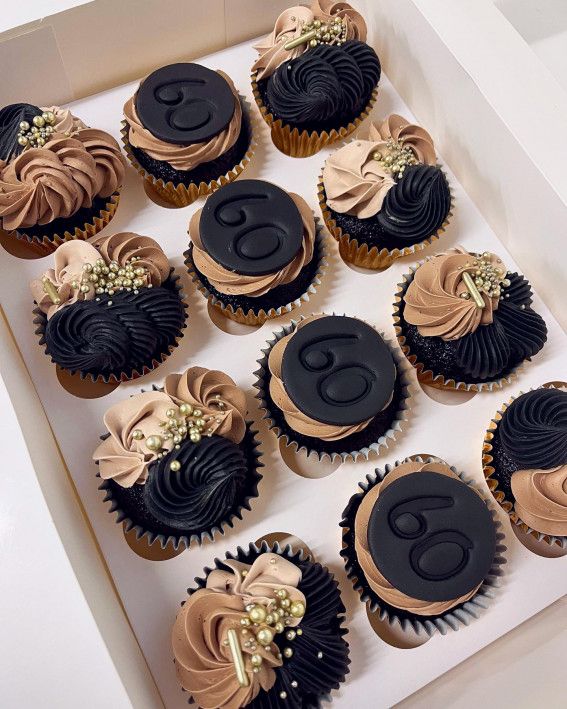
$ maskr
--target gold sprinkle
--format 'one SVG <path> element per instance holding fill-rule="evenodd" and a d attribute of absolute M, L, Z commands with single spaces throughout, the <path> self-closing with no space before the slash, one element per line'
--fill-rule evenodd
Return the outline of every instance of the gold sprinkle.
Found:
<path fill-rule="evenodd" d="M 242 652 L 235 629 L 228 629 L 228 640 L 237 679 L 241 687 L 249 687 L 249 680 L 245 668 Z"/>

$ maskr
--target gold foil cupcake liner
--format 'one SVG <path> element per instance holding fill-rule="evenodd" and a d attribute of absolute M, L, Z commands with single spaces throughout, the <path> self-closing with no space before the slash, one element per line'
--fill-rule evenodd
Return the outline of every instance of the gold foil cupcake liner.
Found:
<path fill-rule="evenodd" d="M 41 256 L 49 255 L 55 251 L 58 246 L 68 241 L 77 240 L 86 240 L 100 232 L 112 219 L 117 209 L 120 198 L 120 192 L 118 191 L 106 199 L 105 207 L 97 215 L 93 215 L 90 219 L 85 221 L 82 228 L 77 226 L 71 231 L 67 230 L 60 234 L 47 235 L 41 232 L 42 226 L 37 225 L 38 234 L 30 235 L 14 230 L 5 233 L 27 243 L 32 251 Z"/>
<path fill-rule="evenodd" d="M 525 392 L 520 391 L 517 395 L 510 397 L 501 407 L 491 421 L 484 437 L 482 451 L 482 461 L 483 471 L 488 488 L 496 501 L 508 516 L 511 524 L 519 528 L 522 532 L 531 536 L 539 542 L 543 542 L 551 546 L 558 545 L 563 549 L 567 549 L 567 536 L 558 536 L 546 534 L 536 531 L 520 519 L 514 509 L 514 503 L 506 498 L 504 491 L 499 488 L 499 482 L 496 469 L 493 464 L 494 460 L 492 453 L 492 440 L 504 413 L 514 400 Z M 552 386 L 546 388 L 562 388 L 559 386 Z"/>
<path fill-rule="evenodd" d="M 123 120 L 121 124 L 121 136 L 123 148 L 130 163 L 139 174 L 148 184 L 151 189 L 167 202 L 177 207 L 184 207 L 190 205 L 200 197 L 208 195 L 234 180 L 243 172 L 250 162 L 257 146 L 256 136 L 257 132 L 256 122 L 249 103 L 243 96 L 238 94 L 249 121 L 250 143 L 243 158 L 224 174 L 209 182 L 195 182 L 174 184 L 170 181 L 166 182 L 161 178 L 157 178 L 140 165 L 133 152 L 128 139 L 129 127 L 127 121 Z"/>
<path fill-rule="evenodd" d="M 122 510 L 119 503 L 112 494 L 112 487 L 109 480 L 102 480 L 98 471 L 96 475 L 101 481 L 98 489 L 105 493 L 103 503 L 109 503 L 108 513 L 115 515 L 116 524 L 123 525 L 125 533 L 132 532 L 137 541 L 146 541 L 149 547 L 156 545 L 165 550 L 168 546 L 176 551 L 181 551 L 210 542 L 214 542 L 220 536 L 225 537 L 228 528 L 234 528 L 235 520 L 243 521 L 243 511 L 250 511 L 252 502 L 259 496 L 258 486 L 263 477 L 258 471 L 265 465 L 261 462 L 262 455 L 257 431 L 252 428 L 252 422 L 247 421 L 245 437 L 242 442 L 249 468 L 250 476 L 250 489 L 233 511 L 225 519 L 198 533 L 174 535 L 154 532 L 135 522 Z M 154 391 L 163 391 L 163 387 L 153 386 Z M 101 436 L 101 440 L 105 440 L 109 434 Z"/>
<path fill-rule="evenodd" d="M 344 232 L 333 218 L 326 201 L 323 179 L 323 173 L 321 172 L 317 188 L 318 194 L 318 200 L 325 224 L 330 233 L 338 243 L 340 256 L 344 261 L 361 268 L 380 271 L 388 268 L 397 259 L 416 254 L 440 238 L 447 228 L 453 215 L 454 205 L 454 197 L 451 189 L 451 204 L 450 209 L 441 227 L 433 234 L 422 241 L 401 249 L 395 248 L 390 250 L 384 247 L 380 248 L 363 243 L 359 243 L 357 239 Z"/>
<path fill-rule="evenodd" d="M 507 562 L 505 556 L 507 549 L 504 543 L 505 537 L 495 511 L 484 497 L 482 498 L 491 512 L 496 530 L 496 545 L 495 554 L 490 570 L 477 591 L 471 599 L 439 615 L 422 616 L 398 609 L 382 600 L 367 584 L 363 571 L 358 562 L 354 544 L 354 522 L 360 504 L 367 492 L 398 466 L 411 461 L 421 463 L 447 463 L 438 457 L 415 455 L 385 466 L 384 470 L 376 469 L 373 474 L 366 475 L 366 481 L 358 483 L 360 490 L 351 497 L 343 513 L 340 525 L 342 529 L 342 547 L 340 553 L 344 561 L 347 575 L 355 590 L 370 612 L 379 614 L 380 620 L 386 620 L 390 626 L 398 622 L 403 630 L 411 629 L 420 636 L 424 634 L 430 637 L 437 633 L 445 635 L 450 631 L 457 631 L 477 619 L 493 602 L 503 574 L 503 567 Z M 455 473 L 463 483 L 478 491 L 475 483 L 454 467 L 450 466 L 451 471 Z"/>
<path fill-rule="evenodd" d="M 98 384 L 118 384 L 137 379 L 148 374 L 165 362 L 178 346 L 183 336 L 188 323 L 188 305 L 186 296 L 182 289 L 180 278 L 172 268 L 169 278 L 172 282 L 182 304 L 185 315 L 185 319 L 178 335 L 173 343 L 168 346 L 168 351 L 161 354 L 158 358 L 154 358 L 150 363 L 139 368 L 134 368 L 128 372 L 123 372 L 119 375 L 112 374 L 108 375 L 95 375 L 77 370 L 69 370 L 61 368 L 73 375 L 78 374 L 82 380 L 88 380 Z M 39 339 L 39 345 L 43 347 L 46 356 L 50 357 L 51 362 L 59 366 L 50 356 L 47 351 L 47 344 L 45 338 L 45 328 L 47 321 L 45 314 L 36 306 L 33 310 L 33 323 L 36 327 L 35 332 Z M 66 307 L 74 307 L 70 305 Z"/>
<path fill-rule="evenodd" d="M 408 360 L 416 370 L 419 383 L 438 389 L 452 391 L 464 391 L 473 392 L 492 391 L 500 389 L 514 381 L 523 367 L 523 362 L 512 369 L 510 373 L 496 380 L 488 382 L 469 383 L 457 380 L 432 371 L 423 363 L 419 361 L 417 355 L 412 353 L 403 333 L 402 320 L 400 305 L 417 269 L 426 261 L 435 257 L 431 255 L 414 266 L 410 266 L 411 272 L 403 275 L 403 281 L 397 284 L 397 291 L 393 305 L 393 314 L 394 328 L 399 345 Z"/>
<path fill-rule="evenodd" d="M 273 338 L 267 342 L 267 348 L 262 350 L 263 356 L 257 362 L 260 366 L 254 373 L 256 380 L 253 386 L 257 391 L 256 397 L 259 401 L 259 407 L 263 414 L 262 419 L 267 421 L 270 430 L 273 430 L 278 440 L 282 438 L 287 446 L 292 446 L 298 453 L 304 450 L 307 456 L 314 454 L 320 461 L 327 457 L 333 462 L 337 460 L 344 462 L 348 460 L 356 461 L 361 458 L 369 460 L 372 455 L 377 456 L 381 455 L 397 438 L 406 425 L 411 408 L 412 386 L 409 368 L 404 357 L 382 332 L 377 331 L 390 350 L 394 360 L 400 385 L 399 404 L 396 412 L 388 430 L 383 433 L 376 441 L 359 449 L 329 452 L 317 450 L 295 440 L 293 436 L 282 429 L 277 422 L 271 409 L 272 405 L 266 392 L 270 375 L 268 363 L 269 355 L 274 345 L 284 337 L 294 332 L 298 324 L 306 316 L 301 316 L 300 320 L 293 320 L 278 331 L 273 333 Z M 318 439 L 313 438 L 313 447 Z"/>
<path fill-rule="evenodd" d="M 328 264 L 327 258 L 328 254 L 325 238 L 318 218 L 315 216 L 316 232 L 316 241 L 319 252 L 319 261 L 316 271 L 310 284 L 304 293 L 292 301 L 276 308 L 272 307 L 267 309 L 260 307 L 256 310 L 250 308 L 246 313 L 241 306 L 234 310 L 233 304 L 226 304 L 216 295 L 210 292 L 207 287 L 203 284 L 193 263 L 190 250 L 184 251 L 185 264 L 190 275 L 197 288 L 212 306 L 224 316 L 239 323 L 251 326 L 261 325 L 268 320 L 290 313 L 302 305 L 310 301 L 310 296 L 315 294 L 325 274 Z M 258 300 L 262 299 L 261 295 Z"/>
<path fill-rule="evenodd" d="M 370 100 L 362 112 L 346 126 L 321 132 L 304 130 L 300 131 L 296 128 L 284 123 L 281 119 L 275 119 L 264 104 L 256 79 L 256 71 L 251 76 L 251 81 L 254 98 L 264 120 L 270 128 L 272 141 L 279 150 L 290 157 L 302 158 L 311 156 L 317 153 L 326 146 L 339 140 L 343 140 L 356 130 L 361 123 L 370 113 L 378 95 L 378 87 L 373 90 Z"/>

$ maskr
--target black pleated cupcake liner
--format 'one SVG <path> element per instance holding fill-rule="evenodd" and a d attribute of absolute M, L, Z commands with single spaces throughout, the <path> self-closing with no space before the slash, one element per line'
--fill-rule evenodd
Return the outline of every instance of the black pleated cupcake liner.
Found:
<path fill-rule="evenodd" d="M 416 370 L 419 381 L 423 384 L 440 389 L 479 392 L 500 389 L 509 384 L 517 377 L 524 365 L 525 361 L 512 368 L 508 374 L 492 381 L 486 382 L 464 382 L 450 377 L 446 377 L 441 373 L 437 373 L 423 363 L 419 361 L 418 356 L 412 353 L 404 334 L 404 321 L 400 306 L 417 269 L 427 261 L 436 257 L 431 256 L 410 267 L 410 273 L 404 274 L 402 282 L 398 283 L 393 306 L 393 316 L 395 333 L 401 349 L 407 359 Z"/>
<path fill-rule="evenodd" d="M 406 424 L 411 407 L 412 386 L 409 368 L 404 357 L 382 332 L 378 332 L 390 350 L 397 369 L 397 381 L 399 388 L 397 410 L 389 427 L 377 440 L 358 448 L 331 452 L 317 449 L 317 438 L 312 438 L 312 447 L 297 439 L 293 430 L 285 422 L 282 414 L 274 413 L 272 400 L 267 392 L 271 375 L 268 364 L 269 355 L 274 345 L 284 337 L 294 332 L 299 322 L 306 318 L 302 316 L 299 320 L 295 320 L 273 333 L 273 338 L 267 342 L 267 348 L 262 350 L 263 357 L 256 362 L 261 366 L 255 373 L 256 379 L 254 386 L 257 390 L 256 397 L 259 401 L 259 406 L 263 414 L 262 418 L 267 421 L 269 427 L 275 434 L 278 439 L 282 438 L 287 446 L 293 446 L 297 452 L 305 451 L 308 456 L 314 453 L 320 461 L 327 456 L 333 461 L 338 459 L 342 462 L 349 460 L 357 461 L 361 457 L 368 460 L 372 454 L 379 455 L 393 443 Z M 344 438 L 346 447 L 351 435 Z"/>
<path fill-rule="evenodd" d="M 489 572 L 472 598 L 439 615 L 426 616 L 415 614 L 391 605 L 379 597 L 368 583 L 363 570 L 358 562 L 355 546 L 354 524 L 357 511 L 366 493 L 379 483 L 393 470 L 400 465 L 411 461 L 421 463 L 445 463 L 442 459 L 432 456 L 412 456 L 396 462 L 392 465 L 387 464 L 384 470 L 376 469 L 374 474 L 368 474 L 364 482 L 359 483 L 360 492 L 354 493 L 345 509 L 340 524 L 342 531 L 342 548 L 340 553 L 343 558 L 348 578 L 371 613 L 378 613 L 380 620 L 385 620 L 391 625 L 398 623 L 405 632 L 410 628 L 419 635 L 425 634 L 430 637 L 436 633 L 445 635 L 450 631 L 457 631 L 477 619 L 492 604 L 504 572 L 502 566 L 507 563 L 504 555 L 507 549 L 504 543 L 505 536 L 495 510 L 490 507 L 487 500 L 482 496 L 492 515 L 496 530 L 496 546 L 495 555 Z M 477 486 L 454 467 L 450 466 L 451 471 L 458 475 L 461 481 L 478 492 Z"/>
<path fill-rule="evenodd" d="M 187 589 L 188 596 L 205 587 L 208 575 L 215 569 L 226 569 L 224 562 L 228 560 L 235 560 L 250 565 L 263 553 L 275 553 L 295 564 L 315 566 L 329 578 L 336 593 L 339 597 L 338 610 L 333 628 L 339 640 L 344 646 L 341 670 L 325 692 L 316 694 L 301 692 L 301 682 L 297 688 L 293 688 L 293 696 L 290 696 L 290 687 L 281 683 L 279 673 L 281 668 L 276 668 L 276 682 L 268 692 L 261 690 L 259 694 L 248 706 L 252 709 L 272 709 L 277 706 L 289 706 L 293 709 L 318 709 L 325 703 L 332 701 L 332 692 L 338 690 L 350 671 L 349 645 L 345 637 L 348 633 L 348 629 L 344 627 L 346 610 L 340 597 L 339 584 L 327 567 L 313 560 L 312 556 L 301 549 L 296 550 L 289 544 L 282 546 L 278 543 L 271 545 L 264 541 L 259 544 L 250 543 L 247 547 L 238 547 L 235 553 L 227 552 L 224 559 L 214 558 L 214 566 L 204 568 L 203 576 L 194 578 L 194 586 Z M 279 698 L 280 691 L 286 691 L 289 695 L 285 701 Z M 195 705 L 193 698 L 189 697 L 187 701 L 190 705 Z M 308 603 L 306 617 L 310 612 Z M 298 637 L 293 642 L 300 642 Z M 284 667 L 289 663 L 284 662 Z"/>
<path fill-rule="evenodd" d="M 246 114 L 250 136 L 250 142 L 244 155 L 238 163 L 225 173 L 208 182 L 202 181 L 176 184 L 171 181 L 165 181 L 161 178 L 155 176 L 141 166 L 133 152 L 128 138 L 129 126 L 125 119 L 121 124 L 121 133 L 123 148 L 130 163 L 143 179 L 164 199 L 175 206 L 182 207 L 190 205 L 200 197 L 210 194 L 224 185 L 234 181 L 244 170 L 248 165 L 254 154 L 257 147 L 256 137 L 258 130 L 255 118 L 252 113 L 250 103 L 243 95 L 238 94 L 243 110 Z"/>
<path fill-rule="evenodd" d="M 298 297 L 277 307 L 265 307 L 262 303 L 263 297 L 259 295 L 257 308 L 250 308 L 246 311 L 241 307 L 235 308 L 232 304 L 223 302 L 222 298 L 209 290 L 195 266 L 192 256 L 192 245 L 184 252 L 185 264 L 191 277 L 197 288 L 208 301 L 227 318 L 248 325 L 260 325 L 269 320 L 291 312 L 305 303 L 309 302 L 311 295 L 315 294 L 325 274 L 328 264 L 327 258 L 328 254 L 325 236 L 318 218 L 314 216 L 316 227 L 316 242 L 318 257 L 315 273 L 307 289 Z M 294 282 L 290 282 L 286 287 L 292 287 Z"/>
<path fill-rule="evenodd" d="M 185 315 L 184 323 L 174 342 L 168 346 L 168 351 L 163 353 L 144 366 L 121 372 L 118 376 L 114 373 L 105 375 L 101 374 L 97 375 L 79 370 L 65 370 L 72 374 L 79 374 L 81 380 L 90 380 L 96 383 L 113 384 L 134 380 L 150 373 L 162 364 L 175 350 L 179 344 L 188 325 L 188 305 L 186 295 L 183 291 L 180 278 L 172 267 L 168 280 L 177 293 L 182 304 Z M 47 346 L 45 338 L 45 329 L 47 321 L 46 315 L 36 306 L 33 310 L 33 323 L 36 327 L 35 333 L 39 338 L 39 345 L 43 347 L 46 355 L 50 357 L 51 362 L 59 366 L 47 352 Z M 64 307 L 73 307 L 72 303 Z"/>
<path fill-rule="evenodd" d="M 499 485 L 498 471 L 494 464 L 492 440 L 504 413 L 514 400 L 526 392 L 520 391 L 517 395 L 511 396 L 509 400 L 501 406 L 490 423 L 484 437 L 482 452 L 482 465 L 487 485 L 495 500 L 507 514 L 511 524 L 519 528 L 522 532 L 531 536 L 539 542 L 543 542 L 552 547 L 556 545 L 563 549 L 567 549 L 567 536 L 552 535 L 539 532 L 528 525 L 518 516 L 514 509 L 514 501 L 509 499 Z M 559 386 L 550 386 L 546 388 L 563 388 Z M 529 391 L 539 388 L 531 387 Z"/>
<path fill-rule="evenodd" d="M 158 532 L 147 528 L 130 517 L 121 507 L 113 492 L 113 485 L 111 480 L 103 480 L 98 488 L 105 493 L 103 502 L 111 504 L 107 512 L 115 515 L 115 522 L 124 526 L 126 532 L 133 531 L 138 541 L 145 539 L 150 547 L 157 543 L 163 550 L 170 545 L 175 551 L 189 549 L 193 546 L 200 546 L 207 542 L 214 542 L 216 538 L 224 537 L 228 529 L 234 528 L 235 520 L 243 520 L 243 512 L 251 510 L 252 501 L 259 496 L 258 486 L 263 476 L 257 471 L 265 465 L 261 462 L 262 454 L 260 449 L 261 445 L 257 431 L 252 429 L 252 422 L 246 421 L 246 435 L 239 445 L 247 460 L 249 481 L 247 493 L 227 518 L 198 533 L 194 532 L 188 535 L 171 530 L 173 533 Z M 163 388 L 153 386 L 153 391 L 163 391 Z M 102 435 L 100 440 L 105 440 L 109 434 Z M 156 519 L 157 525 L 166 526 L 162 524 Z M 100 472 L 95 475 L 100 479 Z"/>

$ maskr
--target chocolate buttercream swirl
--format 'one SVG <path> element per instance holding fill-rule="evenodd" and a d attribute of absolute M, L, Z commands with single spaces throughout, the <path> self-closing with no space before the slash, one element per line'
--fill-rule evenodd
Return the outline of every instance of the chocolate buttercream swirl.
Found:
<path fill-rule="evenodd" d="M 316 231 L 313 214 L 305 200 L 295 193 L 289 193 L 301 216 L 303 227 L 303 235 L 300 249 L 291 262 L 278 271 L 265 275 L 245 275 L 226 269 L 209 255 L 203 247 L 199 231 L 199 225 L 202 209 L 197 210 L 190 220 L 189 233 L 193 246 L 193 261 L 198 271 L 203 274 L 216 290 L 222 293 L 258 297 L 267 293 L 277 287 L 294 281 L 299 275 L 304 267 L 311 262 L 313 257 Z"/>
<path fill-rule="evenodd" d="M 503 414 L 498 428 L 503 449 L 512 461 L 521 469 L 553 469 L 567 464 L 567 392 L 556 389 L 540 388 L 521 395 L 510 404 Z"/>
<path fill-rule="evenodd" d="M 54 253 L 54 267 L 45 271 L 41 279 L 36 279 L 30 283 L 30 289 L 39 308 L 46 314 L 48 319 L 64 306 L 74 304 L 79 300 L 92 300 L 95 296 L 95 292 L 92 288 L 86 293 L 77 288 L 72 287 L 73 282 L 79 282 L 82 276 L 83 266 L 88 263 L 93 264 L 98 257 L 98 252 L 91 243 L 78 240 L 73 240 L 60 245 Z M 45 277 L 53 284 L 60 302 L 55 304 L 45 290 L 43 281 Z"/>
<path fill-rule="evenodd" d="M 437 162 L 433 139 L 425 129 L 415 124 L 411 124 L 404 118 L 397 114 L 391 114 L 382 123 L 379 127 L 372 124 L 369 130 L 369 140 L 379 142 L 385 143 L 390 139 L 400 144 L 404 147 L 410 148 L 416 160 L 420 163 L 434 166 Z"/>
<path fill-rule="evenodd" d="M 124 167 L 118 144 L 110 135 L 98 130 L 85 129 L 79 131 L 72 137 L 63 137 L 57 134 L 43 148 L 30 148 L 0 169 L 0 214 L 4 228 L 8 230 L 46 224 L 58 218 L 68 218 L 84 207 L 90 207 L 95 196 L 108 197 L 121 185 L 124 174 Z"/>
<path fill-rule="evenodd" d="M 209 529 L 228 517 L 237 505 L 246 483 L 248 466 L 245 455 L 237 445 L 225 438 L 216 435 L 202 439 L 198 445 L 186 439 L 179 448 L 150 466 L 149 475 L 144 488 L 144 498 L 146 506 L 152 515 L 162 523 L 179 530 L 196 530 Z M 175 471 L 170 468 L 172 461 L 179 463 L 180 469 Z"/>
<path fill-rule="evenodd" d="M 427 165 L 408 165 L 402 176 L 386 195 L 380 211 L 376 216 L 379 226 L 387 236 L 403 245 L 418 243 L 435 234 L 441 227 L 449 214 L 451 206 L 451 196 L 447 179 L 440 168 Z"/>
<path fill-rule="evenodd" d="M 226 80 L 234 96 L 235 106 L 233 115 L 227 127 L 209 140 L 188 145 L 179 145 L 163 141 L 153 135 L 142 123 L 137 113 L 135 105 L 135 97 L 128 99 L 124 106 L 124 117 L 129 127 L 128 138 L 131 145 L 142 150 L 154 159 L 166 162 L 176 170 L 187 171 L 195 169 L 198 165 L 215 160 L 229 150 L 236 142 L 241 131 L 242 115 L 242 108 L 237 91 L 231 79 L 221 71 L 217 72 Z"/>
<path fill-rule="evenodd" d="M 372 511 L 381 493 L 394 481 L 407 475 L 412 475 L 424 470 L 444 475 L 459 480 L 458 476 L 446 464 L 438 463 L 422 463 L 410 461 L 395 467 L 381 482 L 370 489 L 365 495 L 358 509 L 355 519 L 355 549 L 359 563 L 370 587 L 378 596 L 391 605 L 417 615 L 427 616 L 442 614 L 473 597 L 482 583 L 482 581 L 467 593 L 460 597 L 444 601 L 425 601 L 407 595 L 392 585 L 383 575 L 377 567 L 373 560 L 368 541 L 368 527 Z"/>
<path fill-rule="evenodd" d="M 266 91 L 267 99 L 276 116 L 286 122 L 293 124 L 321 123 L 332 119 L 349 120 L 357 116 L 367 103 L 373 89 L 378 83 L 381 71 L 380 63 L 373 49 L 364 43 L 352 40 L 339 47 L 328 45 L 320 45 L 279 67 L 275 73 L 269 78 Z"/>
<path fill-rule="evenodd" d="M 80 119 L 72 114 L 72 113 L 69 109 L 65 109 L 58 106 L 51 106 L 47 107 L 42 107 L 39 112 L 52 112 L 54 115 L 54 122 L 51 124 L 54 132 L 70 138 L 80 130 L 87 128 L 86 124 Z"/>
<path fill-rule="evenodd" d="M 47 320 L 44 336 L 47 354 L 62 368 L 87 374 L 119 377 L 124 373 L 129 375 L 132 371 L 151 365 L 154 360 L 166 353 L 180 335 L 185 319 L 185 313 L 181 299 L 174 289 L 164 288 L 144 289 L 138 293 L 123 291 L 112 296 L 112 300 L 104 296 L 97 300 L 80 301 L 59 310 Z"/>
<path fill-rule="evenodd" d="M 417 326 L 420 334 L 426 337 L 440 337 L 444 340 L 452 340 L 461 338 L 474 331 L 481 325 L 486 325 L 492 322 L 493 312 L 499 305 L 498 297 L 492 298 L 482 292 L 485 308 L 478 308 L 473 299 L 461 297 L 468 291 L 462 278 L 463 272 L 475 273 L 478 261 L 474 256 L 460 249 L 454 249 L 426 261 L 417 269 L 404 297 L 404 319 L 409 323 Z M 497 256 L 490 255 L 491 264 L 505 272 L 505 267 Z"/>
<path fill-rule="evenodd" d="M 515 499 L 514 510 L 521 520 L 531 528 L 543 534 L 558 536 L 567 536 L 567 464 L 546 470 L 537 469 L 533 470 L 522 470 L 514 472 L 511 478 L 511 488 Z"/>
<path fill-rule="evenodd" d="M 200 410 L 208 422 L 207 431 L 227 438 L 236 443 L 240 443 L 245 435 L 246 427 L 245 419 L 247 407 L 245 394 L 234 382 L 229 376 L 217 370 L 210 370 L 200 367 L 192 367 L 182 374 L 171 374 L 167 376 L 164 385 L 164 390 L 172 399 L 177 404 L 187 403 Z"/>
<path fill-rule="evenodd" d="M 249 683 L 247 687 L 241 687 L 237 679 L 228 639 L 228 630 L 235 630 L 240 642 L 244 607 L 240 597 L 206 588 L 197 590 L 187 600 L 178 614 L 172 632 L 173 653 L 178 681 L 201 709 L 239 709 L 246 706 L 262 691 L 267 692 L 273 685 L 276 679 L 274 669 L 281 666 L 283 660 L 278 660 L 276 655 L 258 643 L 254 651 L 242 642 L 241 647 L 245 670 Z M 258 672 L 254 672 L 251 658 L 253 654 L 258 654 L 263 658 Z"/>
<path fill-rule="evenodd" d="M 367 31 L 364 19 L 356 10 L 346 3 L 333 0 L 314 0 L 309 8 L 300 6 L 290 8 L 281 13 L 277 19 L 272 33 L 253 46 L 260 55 L 251 70 L 257 72 L 257 80 L 269 77 L 282 64 L 303 54 L 309 47 L 307 42 L 287 51 L 284 46 L 287 42 L 300 36 L 304 31 L 304 26 L 314 20 L 329 21 L 336 17 L 340 17 L 346 27 L 346 40 L 356 39 L 365 42 Z"/>
<path fill-rule="evenodd" d="M 115 261 L 123 268 L 132 258 L 136 258 L 136 267 L 145 268 L 148 272 L 147 276 L 143 276 L 144 284 L 151 283 L 153 287 L 157 287 L 169 277 L 171 267 L 168 259 L 161 247 L 153 238 L 130 232 L 122 232 L 111 235 L 99 235 L 89 240 L 89 244 L 96 248 L 102 258 L 108 263 Z"/>

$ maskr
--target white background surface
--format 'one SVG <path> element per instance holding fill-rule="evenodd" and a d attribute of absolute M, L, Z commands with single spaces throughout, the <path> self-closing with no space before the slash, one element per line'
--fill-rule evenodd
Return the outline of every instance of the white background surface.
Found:
<path fill-rule="evenodd" d="M 268 466 L 254 509 L 227 539 L 164 562 L 150 562 L 137 558 L 126 545 L 119 530 L 105 510 L 94 477 L 94 465 L 86 463 L 85 452 L 93 449 L 101 429 L 102 412 L 112 403 L 193 363 L 224 369 L 251 394 L 253 363 L 275 323 L 239 337 L 222 333 L 209 321 L 204 303 L 190 286 L 190 327 L 177 353 L 152 376 L 125 386 L 104 400 L 79 401 L 58 387 L 54 369 L 37 346 L 30 323 L 31 298 L 24 283 L 45 268 L 50 261 L 20 262 L 2 253 L 1 262 L 5 278 L 0 295 L 25 358 L 58 437 L 137 634 L 169 707 L 185 706 L 174 680 L 168 640 L 170 625 L 185 588 L 213 557 L 271 531 L 292 531 L 309 543 L 319 558 L 336 572 L 346 595 L 353 665 L 349 679 L 336 702 L 336 706 L 386 706 L 403 697 L 512 627 L 565 590 L 565 560 L 544 560 L 527 553 L 508 533 L 509 570 L 495 606 L 468 629 L 432 641 L 417 650 L 393 650 L 371 634 L 363 609 L 345 578 L 339 557 L 340 531 L 328 521 L 336 520 L 360 479 L 375 466 L 375 462 L 343 465 L 331 476 L 317 481 L 299 478 L 280 460 L 273 436 L 261 428 Z M 520 383 L 509 391 L 475 397 L 471 402 L 453 408 L 434 403 L 418 389 L 408 431 L 378 465 L 415 452 L 436 453 L 481 481 L 480 452 L 483 432 L 491 415 L 509 395 L 520 388 Z M 392 336 L 391 301 L 399 275 L 409 269 L 401 262 L 383 274 L 357 274 L 334 257 L 324 286 L 313 300 L 313 309 L 358 314 Z M 137 178 L 130 170 L 122 203 L 109 231 L 129 229 L 157 237 L 176 266 L 181 266 L 187 220 L 199 204 L 178 211 L 157 208 L 145 196 Z M 262 145 L 246 176 L 270 179 L 301 193 L 316 210 L 315 185 L 325 155 L 298 162 L 277 154 L 262 125 Z M 442 246 L 458 243 L 479 250 L 491 247 L 506 256 L 481 218 L 454 180 L 456 215 Z M 536 298 L 536 306 L 550 325 L 550 340 L 545 349 L 526 370 L 520 381 L 523 389 L 563 376 L 565 337 Z M 118 135 L 122 104 L 134 87 L 122 87 L 77 104 L 74 110 L 84 121 Z M 433 685 L 419 701 L 470 707 L 477 687 L 465 665 L 454 675 L 471 684 L 471 693 L 456 695 L 452 682 Z M 242 91 L 248 93 L 248 70 L 252 55 L 248 48 L 225 51 L 203 63 L 228 70 Z M 409 117 L 385 79 L 375 113 L 378 118 L 396 109 Z M 511 677 L 502 676 L 507 661 L 490 656 L 485 674 L 493 673 L 498 685 L 508 684 Z M 550 653 L 565 645 L 565 639 L 551 633 L 545 642 Z M 379 687 L 377 702 L 367 703 L 371 689 L 374 697 Z M 312 500 L 315 493 L 322 504 L 313 510 Z M 453 687 L 449 698 L 443 690 Z M 555 694 L 545 706 L 552 706 Z"/>
<path fill-rule="evenodd" d="M 91 0 L 26 0 L 26 2 L 9 2 L 7 1 L 2 4 L 2 12 L 0 15 L 0 32 L 2 32 L 45 17 L 89 2 Z"/>

